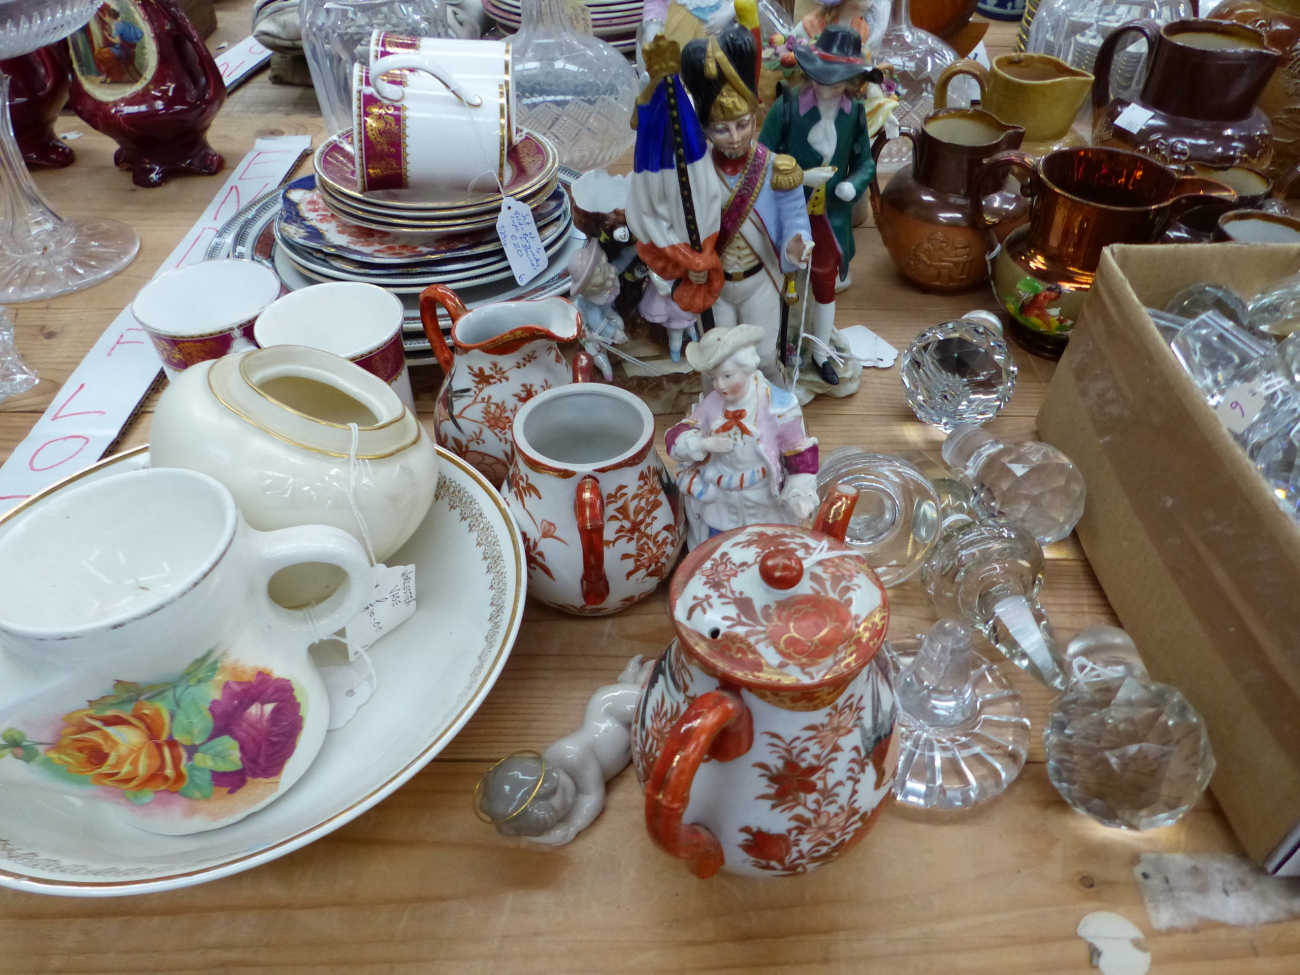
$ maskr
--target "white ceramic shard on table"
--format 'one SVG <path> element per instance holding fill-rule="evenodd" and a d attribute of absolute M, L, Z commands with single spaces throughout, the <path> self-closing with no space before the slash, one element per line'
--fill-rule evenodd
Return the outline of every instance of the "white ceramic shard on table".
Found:
<path fill-rule="evenodd" d="M 91 897 L 152 893 L 203 883 L 274 860 L 339 828 L 391 794 L 440 752 L 482 703 L 508 657 L 522 617 L 525 569 L 522 542 L 501 500 L 481 476 L 453 454 L 439 451 L 441 475 L 436 499 L 420 528 L 394 557 L 395 564 L 415 564 L 419 603 L 414 616 L 382 639 L 370 652 L 378 683 L 372 698 L 345 727 L 329 733 L 313 765 L 291 790 L 269 807 L 232 826 L 188 837 L 159 836 L 106 821 L 84 802 L 22 788 L 0 789 L 0 885 L 29 892 Z M 29 507 L 72 483 L 138 469 L 149 462 L 145 448 L 109 459 L 23 504 Z"/>

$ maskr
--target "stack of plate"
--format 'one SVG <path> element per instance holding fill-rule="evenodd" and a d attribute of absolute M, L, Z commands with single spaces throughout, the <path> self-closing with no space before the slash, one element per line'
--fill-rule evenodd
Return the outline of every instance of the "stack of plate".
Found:
<path fill-rule="evenodd" d="M 642 20 L 643 0 L 583 0 L 591 16 L 592 33 L 625 54 L 634 54 L 636 33 Z M 519 30 L 521 23 L 520 0 L 484 0 L 483 9 L 500 24 L 503 29 L 511 32 Z"/>

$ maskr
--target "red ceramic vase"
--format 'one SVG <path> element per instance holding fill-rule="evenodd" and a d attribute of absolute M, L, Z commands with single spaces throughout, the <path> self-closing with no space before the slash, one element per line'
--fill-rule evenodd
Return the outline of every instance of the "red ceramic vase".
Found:
<path fill-rule="evenodd" d="M 119 168 L 132 170 L 133 182 L 140 187 L 156 187 L 177 172 L 211 175 L 221 170 L 225 160 L 206 141 L 206 132 L 227 94 L 213 57 L 174 0 L 105 0 L 89 23 L 67 40 L 72 62 L 70 105 L 82 119 L 120 144 L 114 159 Z"/>
<path fill-rule="evenodd" d="M 14 58 L 0 61 L 0 70 L 10 78 L 9 101 L 13 130 L 27 166 L 66 167 L 76 160 L 73 150 L 55 135 L 53 124 L 68 97 L 71 67 L 66 49 L 60 42 Z"/>

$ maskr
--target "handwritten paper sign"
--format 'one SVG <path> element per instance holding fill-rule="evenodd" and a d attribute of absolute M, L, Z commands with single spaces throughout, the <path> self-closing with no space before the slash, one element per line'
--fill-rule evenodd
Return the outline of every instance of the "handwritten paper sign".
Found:
<path fill-rule="evenodd" d="M 269 61 L 273 52 L 251 36 L 215 55 L 215 61 L 228 91 L 239 85 Z"/>
<path fill-rule="evenodd" d="M 1235 384 L 1227 390 L 1215 411 L 1221 422 L 1231 433 L 1239 434 L 1245 431 L 1260 412 L 1267 401 L 1267 392 L 1254 383 Z"/>
<path fill-rule="evenodd" d="M 162 369 L 158 355 L 128 308 L 118 315 L 67 380 L 46 411 L 0 469 L 0 512 L 50 485 L 93 464 L 117 438 Z M 196 223 L 160 267 L 158 273 L 203 259 L 207 246 L 219 229 L 247 203 L 278 186 L 310 148 L 310 135 L 262 138 L 246 155 Z"/>
<path fill-rule="evenodd" d="M 497 230 L 517 282 L 521 287 L 532 280 L 548 266 L 548 259 L 543 247 L 531 208 L 515 199 L 506 195 L 503 199 L 502 210 L 497 222 Z"/>

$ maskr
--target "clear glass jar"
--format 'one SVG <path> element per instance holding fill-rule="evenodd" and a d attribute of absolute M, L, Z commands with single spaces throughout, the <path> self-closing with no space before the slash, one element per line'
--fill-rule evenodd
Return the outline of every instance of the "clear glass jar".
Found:
<path fill-rule="evenodd" d="M 328 136 L 352 128 L 352 70 L 355 63 L 368 61 L 368 45 L 374 30 L 381 30 L 421 37 L 452 37 L 442 0 L 301 0 L 302 41 Z"/>

